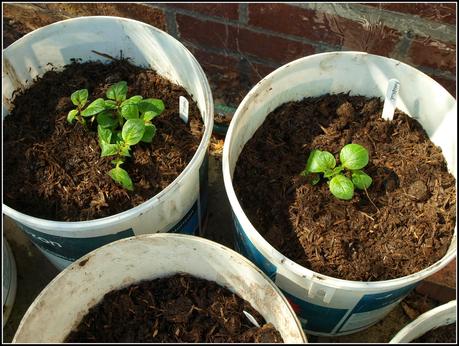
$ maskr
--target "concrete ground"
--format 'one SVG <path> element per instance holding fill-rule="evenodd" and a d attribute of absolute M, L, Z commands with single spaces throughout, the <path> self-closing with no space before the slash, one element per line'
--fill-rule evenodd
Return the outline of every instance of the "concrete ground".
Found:
<path fill-rule="evenodd" d="M 11 341 L 24 314 L 30 305 L 45 286 L 57 275 L 58 271 L 30 241 L 11 219 L 4 215 L 3 224 L 4 235 L 13 250 L 17 268 L 17 293 L 12 312 L 6 325 L 3 330 L 3 342 L 11 342 Z M 221 170 L 221 152 L 224 140 L 213 138 L 210 150 L 211 154 L 209 162 L 209 213 L 208 226 L 204 236 L 207 238 L 233 248 L 233 231 L 230 206 L 225 192 Z M 308 335 L 309 342 L 352 343 L 364 342 L 375 343 L 386 343 L 405 325 L 411 321 L 401 303 L 385 318 L 375 325 L 361 332 L 345 336 L 331 338 Z"/>

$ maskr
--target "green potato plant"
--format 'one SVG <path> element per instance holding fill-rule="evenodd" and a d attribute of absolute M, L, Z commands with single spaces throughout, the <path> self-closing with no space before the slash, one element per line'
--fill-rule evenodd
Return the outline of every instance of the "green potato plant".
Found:
<path fill-rule="evenodd" d="M 329 188 L 331 193 L 338 199 L 349 200 L 353 197 L 355 188 L 365 190 L 372 184 L 372 178 L 361 170 L 369 163 L 369 157 L 368 150 L 364 147 L 358 144 L 347 144 L 341 150 L 339 156 L 341 164 L 337 167 L 335 158 L 330 152 L 313 149 L 308 158 L 305 170 L 301 174 L 301 175 L 310 177 L 310 182 L 314 185 L 320 181 L 320 174 L 323 174 L 323 177 L 328 179 Z"/>
<path fill-rule="evenodd" d="M 101 151 L 101 157 L 114 156 L 112 163 L 115 167 L 107 173 L 112 179 L 123 187 L 131 191 L 134 189 L 133 183 L 127 171 L 120 167 L 125 162 L 125 158 L 130 156 L 131 147 L 141 142 L 151 143 L 156 133 L 156 127 L 151 121 L 163 112 L 165 108 L 163 101 L 158 99 L 150 98 L 145 99 L 138 94 L 127 99 L 128 86 L 126 81 L 121 81 L 109 87 L 106 93 L 107 99 L 98 98 L 84 108 L 88 101 L 88 89 L 76 90 L 71 96 L 71 101 L 77 107 L 68 113 L 67 120 L 71 125 L 76 120 L 86 127 L 86 119 L 89 118 L 91 122 L 97 121 L 98 140 Z"/>

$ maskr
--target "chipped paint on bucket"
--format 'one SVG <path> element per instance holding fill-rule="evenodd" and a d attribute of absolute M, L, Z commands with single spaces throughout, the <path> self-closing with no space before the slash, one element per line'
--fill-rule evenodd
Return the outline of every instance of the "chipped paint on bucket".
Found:
<path fill-rule="evenodd" d="M 306 332 L 311 334 L 331 336 L 349 334 L 365 329 L 382 319 L 422 280 L 446 266 L 456 255 L 456 226 L 451 244 L 445 256 L 431 266 L 411 275 L 395 279 L 375 282 L 364 282 L 344 280 L 320 274 L 302 266 L 285 257 L 266 241 L 251 223 L 237 199 L 232 180 L 238 158 L 244 146 L 262 124 L 269 113 L 284 103 L 327 94 L 346 93 L 371 97 L 384 97 L 388 79 L 396 78 L 402 84 L 396 107 L 419 121 L 426 131 L 433 143 L 440 147 L 447 162 L 449 171 L 456 177 L 457 126 L 456 101 L 440 84 L 415 68 L 396 60 L 360 52 L 332 52 L 313 55 L 293 61 L 279 68 L 264 78 L 252 88 L 239 106 L 232 120 L 225 140 L 222 165 L 225 188 L 231 205 L 236 232 L 236 248 L 257 265 L 273 280 L 284 293 L 296 310 Z"/>
<path fill-rule="evenodd" d="M 213 126 L 213 103 L 211 91 L 206 77 L 201 67 L 192 54 L 177 40 L 163 31 L 142 22 L 124 18 L 103 16 L 81 17 L 58 22 L 33 31 L 12 44 L 3 51 L 4 63 L 8 68 L 3 70 L 3 116 L 7 116 L 15 89 L 28 87 L 36 77 L 42 75 L 53 66 L 60 67 L 70 63 L 72 59 L 90 60 L 109 61 L 92 51 L 100 51 L 112 56 L 118 56 L 121 50 L 125 57 L 130 57 L 135 65 L 151 67 L 164 77 L 185 88 L 196 102 L 203 118 L 205 130 L 198 148 L 191 161 L 177 178 L 166 188 L 149 200 L 131 209 L 115 215 L 90 221 L 64 222 L 46 220 L 30 216 L 3 205 L 4 213 L 16 221 L 19 226 L 60 271 L 78 258 L 98 247 L 121 238 L 141 234 L 163 232 L 177 232 L 189 234 L 202 234 L 207 215 L 207 188 L 208 148 Z"/>

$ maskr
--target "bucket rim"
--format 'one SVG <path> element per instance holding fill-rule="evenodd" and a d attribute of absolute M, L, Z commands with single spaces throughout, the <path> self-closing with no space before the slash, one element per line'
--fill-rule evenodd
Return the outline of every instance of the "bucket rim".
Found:
<path fill-rule="evenodd" d="M 271 245 L 256 229 L 245 213 L 235 193 L 230 165 L 230 149 L 233 141 L 236 124 L 250 100 L 257 94 L 259 89 L 290 66 L 299 65 L 309 60 L 336 55 L 347 55 L 368 56 L 373 59 L 379 59 L 386 62 L 390 62 L 396 65 L 400 65 L 407 69 L 414 70 L 426 77 L 433 83 L 441 87 L 446 95 L 450 98 L 450 102 L 456 105 L 456 101 L 446 89 L 428 75 L 409 65 L 395 59 L 359 51 L 334 51 L 310 55 L 289 62 L 276 69 L 255 84 L 239 105 L 230 124 L 225 140 L 222 157 L 222 167 L 225 190 L 235 219 L 239 222 L 244 232 L 253 243 L 261 246 L 256 246 L 258 251 L 276 266 L 276 272 L 279 272 L 279 267 L 283 271 L 293 272 L 297 279 L 309 279 L 314 281 L 318 279 L 323 283 L 334 288 L 358 291 L 392 289 L 396 287 L 402 287 L 419 282 L 424 278 L 436 272 L 444 267 L 456 257 L 456 249 L 457 221 L 450 247 L 445 255 L 435 263 L 415 273 L 394 279 L 367 282 L 367 281 L 346 280 L 318 273 L 299 264 L 285 256 Z"/>
<path fill-rule="evenodd" d="M 197 70 L 197 74 L 201 80 L 206 107 L 200 112 L 202 117 L 206 114 L 208 115 L 207 119 L 203 119 L 205 129 L 199 144 L 191 160 L 177 177 L 165 188 L 148 200 L 134 207 L 119 213 L 105 217 L 92 220 L 78 221 L 60 221 L 50 220 L 32 216 L 21 212 L 5 204 L 2 198 L 2 206 L 5 214 L 18 222 L 39 227 L 42 231 L 51 230 L 59 230 L 59 232 L 72 232 L 85 231 L 94 228 L 101 228 L 110 226 L 135 217 L 144 213 L 158 204 L 164 197 L 178 189 L 181 184 L 186 178 L 190 172 L 194 170 L 198 164 L 199 157 L 206 154 L 212 133 L 214 113 L 213 99 L 211 89 L 207 77 L 198 61 L 192 53 L 178 40 L 166 32 L 149 24 L 137 20 L 114 16 L 82 16 L 63 20 L 41 27 L 33 31 L 28 33 L 14 42 L 3 50 L 3 55 L 13 48 L 22 44 L 27 44 L 38 33 L 43 33 L 63 24 L 82 25 L 87 25 L 87 23 L 93 23 L 109 21 L 112 22 L 130 22 L 135 25 L 146 27 L 153 30 L 156 34 L 164 36 L 182 50 L 184 50 Z"/>
<path fill-rule="evenodd" d="M 251 270 L 257 272 L 266 283 L 270 286 L 286 307 L 304 344 L 308 342 L 305 334 L 297 315 L 285 296 L 279 288 L 265 273 L 252 262 L 234 250 L 224 245 L 211 240 L 193 235 L 173 233 L 156 233 L 154 234 L 143 234 L 121 239 L 98 248 L 88 253 L 75 261 L 58 274 L 55 278 L 51 280 L 35 299 L 24 314 L 11 343 L 17 342 L 16 338 L 21 330 L 24 326 L 26 321 L 33 312 L 35 308 L 42 300 L 44 295 L 64 276 L 80 270 L 84 270 L 84 266 L 80 266 L 80 263 L 84 263 L 97 252 L 108 249 L 111 247 L 118 247 L 120 243 L 125 243 L 134 241 L 140 243 L 154 239 L 159 238 L 159 240 L 164 239 L 177 239 L 184 242 L 197 243 L 202 243 L 204 246 L 212 248 L 216 251 L 225 252 L 231 257 L 235 257 Z"/>
<path fill-rule="evenodd" d="M 402 328 L 388 343 L 392 343 L 411 342 L 414 338 L 406 341 L 402 341 L 407 335 L 416 328 L 420 326 L 425 322 L 430 319 L 440 314 L 445 313 L 449 314 L 456 310 L 457 304 L 456 300 L 452 300 L 447 303 L 438 306 L 420 315 L 414 320 Z M 450 320 L 445 324 L 441 324 L 441 326 L 444 326 L 455 323 L 456 322 L 456 318 Z M 424 334 L 430 330 L 440 327 L 439 325 L 438 327 L 430 328 L 422 333 Z M 456 315 L 456 312 L 453 314 Z"/>

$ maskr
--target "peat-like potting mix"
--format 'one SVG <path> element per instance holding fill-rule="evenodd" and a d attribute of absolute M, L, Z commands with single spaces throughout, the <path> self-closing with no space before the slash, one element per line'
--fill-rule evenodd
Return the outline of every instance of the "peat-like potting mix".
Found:
<path fill-rule="evenodd" d="M 267 323 L 263 318 L 249 303 L 227 289 L 212 281 L 202 279 L 186 274 L 176 274 L 171 276 L 138 283 L 122 289 L 109 292 L 104 297 L 101 302 L 91 308 L 78 325 L 66 338 L 65 342 L 252 342 L 272 343 L 283 342 L 281 335 L 271 323 Z M 260 327 L 255 326 L 245 315 L 244 310 L 256 320 Z"/>
<path fill-rule="evenodd" d="M 271 245 L 288 258 L 316 272 L 345 280 L 374 281 L 394 279 L 418 272 L 438 261 L 446 254 L 452 238 L 456 220 L 455 212 L 456 204 L 455 178 L 449 173 L 441 149 L 433 144 L 419 123 L 397 109 L 392 121 L 387 121 L 381 118 L 383 104 L 379 98 L 370 98 L 340 93 L 306 98 L 297 102 L 288 102 L 273 110 L 245 146 L 237 162 L 234 175 L 234 183 L 237 196 L 246 214 L 255 227 Z M 369 160 L 363 172 L 371 178 L 371 185 L 354 191 L 352 198 L 345 200 L 337 198 L 331 193 L 327 179 L 312 179 L 302 174 L 312 150 L 329 151 L 339 163 L 341 148 L 350 143 L 358 144 L 367 149 Z"/>
<path fill-rule="evenodd" d="M 23 213 L 45 219 L 59 221 L 82 221 L 96 219 L 116 214 L 134 207 L 148 200 L 169 185 L 183 170 L 195 154 L 203 134 L 203 124 L 197 106 L 185 89 L 169 81 L 150 69 L 135 66 L 126 59 L 114 59 L 108 64 L 97 62 L 74 62 L 59 70 L 51 70 L 35 80 L 32 86 L 14 96 L 12 112 L 4 119 L 4 200 L 5 204 Z M 127 98 L 137 95 L 160 100 L 164 103 L 164 111 L 150 121 L 157 129 L 151 143 L 143 141 L 132 147 L 124 158 L 123 168 L 129 175 L 134 187 L 133 192 L 126 189 L 109 176 L 108 172 L 114 168 L 114 155 L 101 156 L 97 121 L 91 121 L 91 117 L 85 117 L 86 124 L 82 125 L 77 119 L 71 123 L 67 120 L 69 112 L 76 108 L 70 97 L 76 90 L 88 89 L 87 106 L 99 98 L 107 99 L 107 89 L 123 80 L 127 86 Z M 187 124 L 178 116 L 180 96 L 186 96 L 189 101 L 189 120 Z M 123 117 L 128 122 L 129 114 Z"/>

